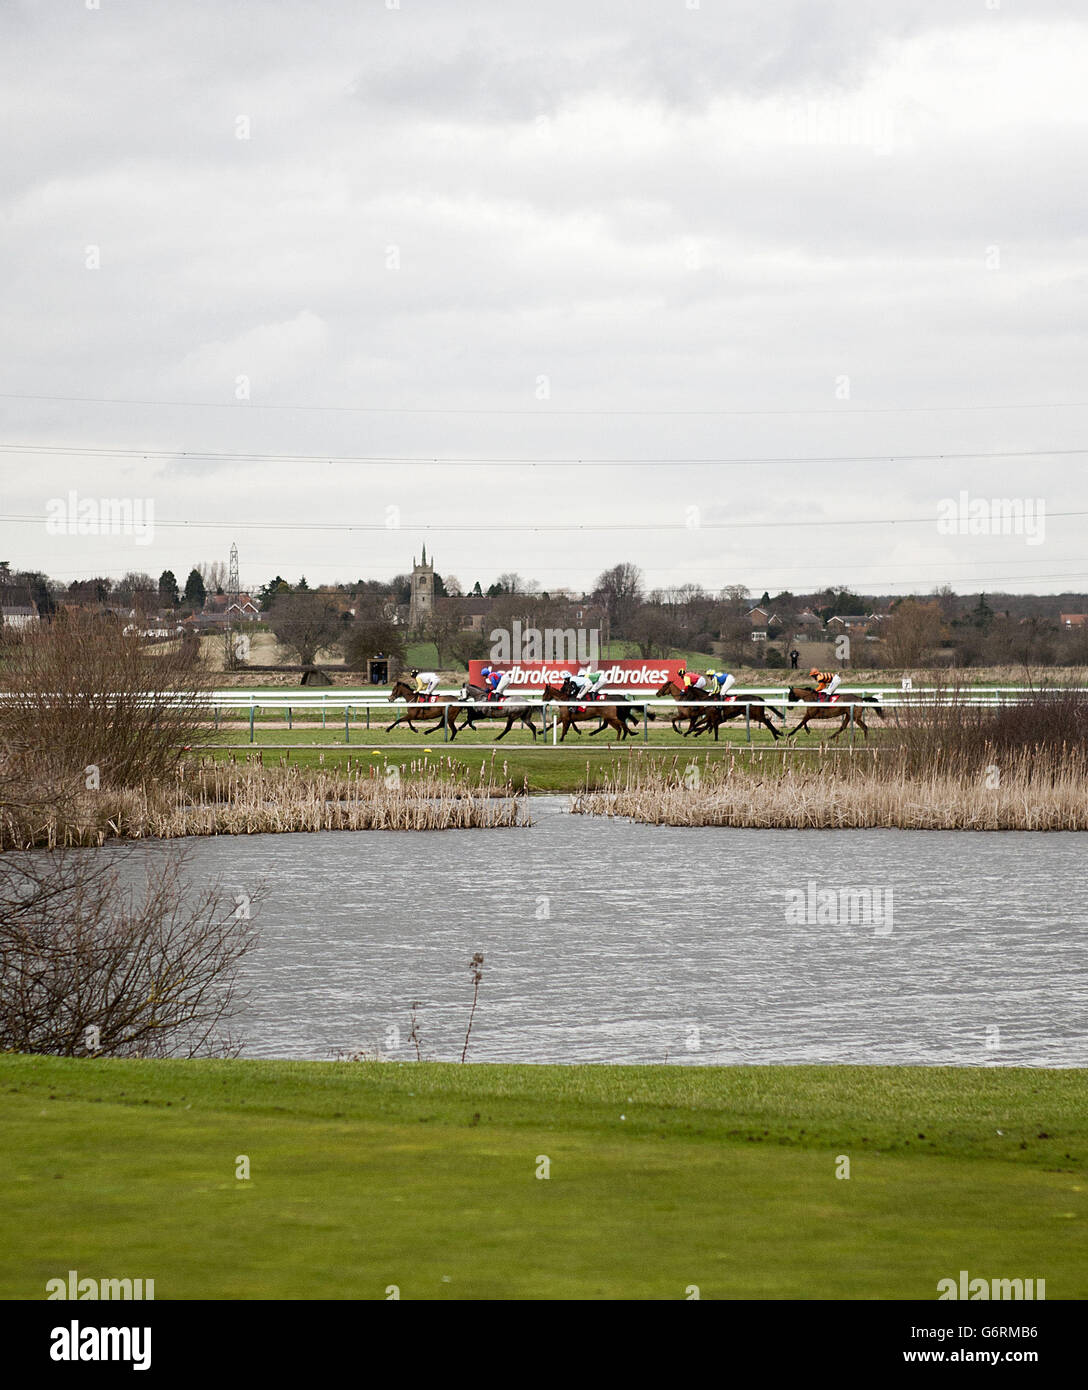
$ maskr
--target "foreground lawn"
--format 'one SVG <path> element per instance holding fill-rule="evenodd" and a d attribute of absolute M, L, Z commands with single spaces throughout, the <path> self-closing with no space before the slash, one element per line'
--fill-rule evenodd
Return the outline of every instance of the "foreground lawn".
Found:
<path fill-rule="evenodd" d="M 807 1067 L 558 1067 L 351 1063 L 78 1061 L 12 1056 L 0 1057 L 0 1148 L 7 1196 L 0 1210 L 0 1296 L 43 1299 L 47 1279 L 68 1274 L 154 1278 L 157 1298 L 383 1298 L 393 1284 L 405 1299 L 682 1299 L 691 1284 L 706 1298 L 935 1298 L 937 1281 L 965 1269 L 984 1277 L 1045 1277 L 1048 1300 L 1088 1296 L 1084 1243 L 1087 1118 L 1084 1071 Z M 834 1177 L 839 1154 L 851 1160 L 850 1180 Z M 239 1154 L 249 1156 L 250 1180 L 235 1178 Z"/>

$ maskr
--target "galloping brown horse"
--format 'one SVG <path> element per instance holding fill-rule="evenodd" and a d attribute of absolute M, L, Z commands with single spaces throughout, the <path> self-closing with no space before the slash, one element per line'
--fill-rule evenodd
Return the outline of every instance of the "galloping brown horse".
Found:
<path fill-rule="evenodd" d="M 865 711 L 876 713 L 882 721 L 886 721 L 886 717 L 876 697 L 843 692 L 832 701 L 824 702 L 805 709 L 804 716 L 795 728 L 788 732 L 787 737 L 792 737 L 814 719 L 831 719 L 843 714 L 840 726 L 828 741 L 835 741 L 851 721 L 850 706 L 863 706 Z M 816 701 L 818 692 L 812 687 L 790 687 L 786 706 L 803 701 Z M 854 721 L 868 739 L 868 731 L 861 709 L 855 709 Z"/>
<path fill-rule="evenodd" d="M 402 722 L 407 722 L 410 729 L 416 732 L 411 720 L 416 718 L 421 720 L 446 706 L 451 708 L 431 729 L 422 730 L 426 737 L 432 735 L 448 723 L 450 741 L 454 740 L 459 728 L 474 727 L 474 721 L 480 719 L 506 719 L 506 728 L 496 737 L 496 742 L 509 733 L 512 726 L 519 721 L 529 728 L 535 740 L 538 732 L 532 720 L 533 706 L 524 701 L 485 702 L 486 693 L 481 687 L 467 686 L 465 697 L 441 695 L 436 697 L 433 703 L 419 702 L 417 694 L 408 680 L 397 680 L 389 697 L 390 701 L 400 698 L 415 701 L 400 718 L 388 727 L 387 732 Z M 480 702 L 469 707 L 461 704 L 462 698 Z"/>
<path fill-rule="evenodd" d="M 406 723 L 413 733 L 418 732 L 412 723 L 413 718 L 422 720 L 431 718 L 436 712 L 440 715 L 438 722 L 430 729 L 422 731 L 428 736 L 442 728 L 446 718 L 442 711 L 443 706 L 454 704 L 459 697 L 442 695 L 438 695 L 429 701 L 421 701 L 413 682 L 403 679 L 397 679 L 388 698 L 391 703 L 401 698 L 410 702 L 405 713 L 386 728 L 387 733 L 401 723 Z M 458 710 L 455 708 L 450 710 L 448 717 L 451 737 L 455 729 Z"/>
<path fill-rule="evenodd" d="M 680 732 L 677 726 L 684 718 L 689 720 L 689 728 L 683 732 L 685 737 L 692 733 L 698 735 L 708 729 L 713 729 L 715 741 L 721 724 L 743 715 L 746 708 L 750 708 L 750 722 L 761 724 L 769 730 L 776 741 L 781 735 L 768 716 L 773 713 L 784 719 L 783 715 L 758 696 L 749 696 L 727 705 L 706 704 L 715 700 L 713 695 L 696 688 L 684 689 L 670 679 L 656 693 L 658 698 L 672 698 L 678 700 L 678 715 L 672 722 L 674 730 Z M 694 701 L 689 705 L 679 705 L 680 699 Z"/>
<path fill-rule="evenodd" d="M 563 704 L 558 711 L 558 718 L 563 730 L 559 742 L 564 740 L 569 729 L 574 726 L 576 732 L 580 732 L 577 727 L 579 722 L 600 721 L 599 727 L 591 732 L 591 738 L 608 726 L 619 733 L 621 739 L 628 737 L 637 729 L 637 711 L 624 701 L 613 703 L 588 700 L 584 709 L 570 704 Z M 568 675 L 560 688 L 549 684 L 544 687 L 543 697 L 545 701 L 570 701 L 575 698 L 572 684 Z M 630 719 L 635 720 L 634 730 L 626 722 Z"/>

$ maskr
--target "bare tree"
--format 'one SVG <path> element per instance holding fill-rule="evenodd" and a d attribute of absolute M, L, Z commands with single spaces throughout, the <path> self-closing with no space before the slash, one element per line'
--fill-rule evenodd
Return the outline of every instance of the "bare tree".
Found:
<path fill-rule="evenodd" d="M 211 679 L 178 647 L 146 649 L 136 633 L 126 634 L 120 624 L 91 612 L 59 614 L 54 622 L 28 634 L 10 653 L 3 725 L 0 735 L 6 764 L 21 763 L 31 783 L 78 778 L 81 783 L 92 768 L 105 786 L 136 786 L 171 772 L 184 744 L 192 742 L 208 716 L 202 695 Z"/>
<path fill-rule="evenodd" d="M 734 616 L 745 612 L 749 609 L 751 601 L 751 594 L 747 587 L 740 585 L 730 585 L 722 589 L 721 600 L 730 614 Z"/>
<path fill-rule="evenodd" d="M 206 593 L 212 594 L 224 589 L 229 577 L 229 567 L 225 561 L 205 561 L 196 567 L 201 575 L 204 583 Z"/>
<path fill-rule="evenodd" d="M 113 600 L 121 605 L 135 608 L 142 614 L 157 608 L 159 601 L 159 584 L 151 575 L 139 572 L 127 572 L 115 585 L 112 596 Z"/>
<path fill-rule="evenodd" d="M 319 651 L 335 647 L 343 638 L 343 626 L 340 620 L 341 606 L 334 596 L 318 591 L 308 591 L 279 597 L 269 616 L 268 622 L 280 646 L 296 657 L 301 665 L 311 665 Z"/>
<path fill-rule="evenodd" d="M 642 604 L 626 625 L 626 635 L 637 645 L 640 656 L 645 659 L 666 655 L 671 645 L 675 626 L 674 620 L 665 607 L 657 604 Z"/>
<path fill-rule="evenodd" d="M 602 573 L 598 578 L 594 588 L 593 597 L 605 606 L 611 630 L 616 635 L 625 635 L 625 625 L 633 615 L 642 599 L 643 589 L 643 572 L 632 563 L 623 562 Z"/>
<path fill-rule="evenodd" d="M 916 665 L 927 650 L 937 645 L 942 639 L 944 627 L 939 604 L 935 602 L 921 603 L 911 598 L 899 603 L 881 627 L 888 662 L 892 667 L 905 668 Z"/>
<path fill-rule="evenodd" d="M 473 628 L 461 628 L 448 641 L 448 653 L 458 665 L 467 669 L 470 660 L 481 659 L 487 655 L 488 645 L 483 633 Z"/>
<path fill-rule="evenodd" d="M 393 622 L 385 611 L 385 605 L 379 600 L 357 602 L 355 620 L 345 640 L 345 654 L 349 665 L 355 669 L 364 669 L 367 659 L 382 656 L 390 661 L 390 676 L 404 665 L 406 655 L 404 629 Z"/>
<path fill-rule="evenodd" d="M 235 1055 L 240 1047 L 229 1035 L 229 1022 L 239 1003 L 236 966 L 258 939 L 252 913 L 261 889 L 229 898 L 218 882 L 193 887 L 182 878 L 187 851 L 151 852 L 142 848 L 144 885 L 125 880 L 124 867 L 134 852 L 108 859 L 74 851 L 0 857 L 0 1050 L 55 1055 L 168 1056 Z"/>

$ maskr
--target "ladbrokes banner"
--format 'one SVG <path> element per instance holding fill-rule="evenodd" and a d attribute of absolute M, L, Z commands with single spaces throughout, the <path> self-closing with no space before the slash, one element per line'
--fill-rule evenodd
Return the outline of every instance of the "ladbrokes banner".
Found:
<path fill-rule="evenodd" d="M 684 663 L 678 660 L 653 659 L 645 660 L 624 659 L 601 665 L 604 686 L 609 689 L 647 691 L 656 690 L 668 679 L 677 680 Z M 510 662 L 481 660 L 469 662 L 469 680 L 474 685 L 482 684 L 481 669 L 489 664 L 493 669 L 513 672 L 509 689 L 542 690 L 545 684 L 560 685 L 567 674 L 575 675 L 585 663 L 571 662 Z"/>

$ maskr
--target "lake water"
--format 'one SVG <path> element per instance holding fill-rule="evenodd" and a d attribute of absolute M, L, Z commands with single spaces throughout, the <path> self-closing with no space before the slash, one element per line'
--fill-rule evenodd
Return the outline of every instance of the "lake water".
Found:
<path fill-rule="evenodd" d="M 568 814 L 566 797 L 533 799 L 534 826 L 520 830 L 320 834 L 199 839 L 187 842 L 200 877 L 220 875 L 231 892 L 250 892 L 261 878 L 269 885 L 258 915 L 263 939 L 244 967 L 250 1001 L 238 1024 L 248 1056 L 323 1059 L 340 1049 L 411 1059 L 409 1005 L 417 999 L 424 1059 L 459 1058 L 472 998 L 468 962 L 476 950 L 486 957 L 468 1056 L 470 1061 L 718 1064 L 734 1062 L 1088 1066 L 1086 1017 L 1085 838 L 1074 834 L 696 829 L 646 826 Z M 876 889 L 874 920 L 852 923 L 826 890 Z"/>

